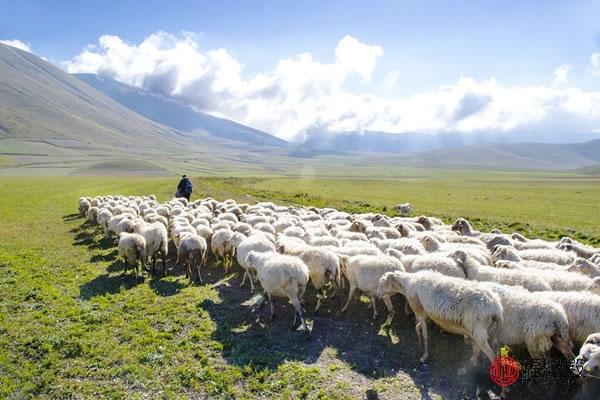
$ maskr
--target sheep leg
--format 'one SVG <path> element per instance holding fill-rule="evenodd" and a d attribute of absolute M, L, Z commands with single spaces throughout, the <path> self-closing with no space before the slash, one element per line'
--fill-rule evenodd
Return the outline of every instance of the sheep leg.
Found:
<path fill-rule="evenodd" d="M 198 262 L 197 265 L 198 279 L 199 283 L 203 283 L 201 275 L 201 263 Z"/>
<path fill-rule="evenodd" d="M 388 311 L 388 316 L 384 324 L 384 327 L 390 326 L 394 315 L 394 310 L 393 305 L 391 301 L 391 296 L 387 295 L 383 297 L 383 299 L 384 303 Z"/>
<path fill-rule="evenodd" d="M 272 321 L 275 315 L 274 304 L 273 300 L 270 294 L 267 294 L 269 303 L 270 311 L 270 316 L 269 320 Z"/>
<path fill-rule="evenodd" d="M 371 302 L 373 310 L 373 320 L 376 320 L 378 316 L 377 310 L 376 307 L 376 300 L 375 296 L 371 296 Z"/>
<path fill-rule="evenodd" d="M 160 253 L 162 262 L 163 270 L 163 276 L 166 276 L 166 258 L 165 254 L 161 251 Z"/>
<path fill-rule="evenodd" d="M 127 273 L 128 267 L 128 263 L 127 259 L 124 259 L 124 270 L 122 274 L 122 275 L 126 275 Z"/>
<path fill-rule="evenodd" d="M 156 255 L 153 255 L 152 260 L 152 268 L 151 272 L 153 276 L 154 275 L 156 274 Z"/>
<path fill-rule="evenodd" d="M 423 339 L 423 344 L 424 352 L 420 360 L 422 363 L 426 362 L 426 361 L 428 357 L 428 341 L 427 324 L 426 319 L 425 319 L 421 317 L 420 320 L 420 328 Z"/>
<path fill-rule="evenodd" d="M 421 329 L 421 323 L 420 321 L 416 323 L 415 328 L 415 329 L 417 336 L 418 341 L 419 349 L 422 349 L 423 347 L 423 343 Z"/>
<path fill-rule="evenodd" d="M 303 315 L 303 311 L 298 298 L 296 297 L 292 299 L 291 300 L 298 316 L 299 316 L 301 324 L 305 333 L 310 335 L 310 332 L 307 326 Z M 296 329 L 296 325 L 294 328 L 292 329 Z M 296 320 L 296 317 L 293 319 Z M 294 326 L 295 322 L 294 320 Z"/>
<path fill-rule="evenodd" d="M 248 272 L 249 276 L 250 283 L 251 287 L 251 291 L 255 291 L 254 278 L 253 272 L 249 270 Z"/>
<path fill-rule="evenodd" d="M 356 290 L 356 287 L 352 286 L 351 285 L 349 295 L 346 303 L 342 309 L 341 312 L 345 312 L 349 305 L 353 297 Z"/>
<path fill-rule="evenodd" d="M 319 309 L 321 305 L 321 296 L 322 296 L 321 294 L 317 294 L 317 302 L 315 307 L 315 311 L 316 313 Z"/>
<path fill-rule="evenodd" d="M 481 350 L 475 341 L 474 341 L 472 345 L 473 351 L 472 355 L 468 363 L 464 366 L 459 369 L 458 372 L 459 375 L 465 375 L 469 370 L 475 366 L 479 358 L 479 356 L 481 352 Z"/>
<path fill-rule="evenodd" d="M 244 284 L 247 276 L 248 276 L 248 270 L 245 270 L 242 281 L 240 284 L 240 287 L 243 287 Z"/>
<path fill-rule="evenodd" d="M 478 335 L 473 337 L 473 339 L 475 343 L 481 351 L 483 351 L 485 355 L 489 358 L 490 361 L 494 361 L 495 355 L 488 342 L 487 337 L 487 331 L 485 335 Z"/>

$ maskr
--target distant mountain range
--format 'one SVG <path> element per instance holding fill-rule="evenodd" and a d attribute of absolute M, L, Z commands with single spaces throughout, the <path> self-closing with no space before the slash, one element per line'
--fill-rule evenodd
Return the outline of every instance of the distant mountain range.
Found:
<path fill-rule="evenodd" d="M 524 170 L 575 170 L 587 174 L 600 174 L 600 139 L 577 144 L 513 143 L 519 140 L 524 141 L 534 134 L 507 135 L 411 134 L 394 134 L 375 132 L 328 134 L 312 132 L 303 144 L 292 144 L 267 133 L 195 110 L 175 100 L 126 85 L 111 79 L 89 74 L 71 75 L 34 55 L 0 43 L 0 174 L 28 173 L 33 174 L 115 174 L 125 171 L 131 174 L 171 174 L 181 172 L 211 174 L 236 173 L 250 174 L 263 173 L 296 174 L 350 175 L 355 171 L 394 171 L 391 167 L 478 168 Z M 586 134 L 580 138 L 594 138 L 595 134 Z"/>
<path fill-rule="evenodd" d="M 74 76 L 133 111 L 149 119 L 187 134 L 192 135 L 199 133 L 207 133 L 213 136 L 256 145 L 277 146 L 288 146 L 287 142 L 264 132 L 224 119 L 215 117 L 200 111 L 196 111 L 174 99 L 130 86 L 112 79 L 93 74 L 74 74 Z"/>

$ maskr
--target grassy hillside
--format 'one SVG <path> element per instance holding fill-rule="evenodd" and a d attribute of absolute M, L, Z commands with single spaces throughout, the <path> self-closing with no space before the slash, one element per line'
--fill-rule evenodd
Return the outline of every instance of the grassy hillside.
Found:
<path fill-rule="evenodd" d="M 383 318 L 372 323 L 365 298 L 346 315 L 338 313 L 340 299 L 327 303 L 319 314 L 314 314 L 314 292 L 308 291 L 306 307 L 309 323 L 313 328 L 313 339 L 307 342 L 301 332 L 289 332 L 290 307 L 279 303 L 276 310 L 279 317 L 269 324 L 265 310 L 253 312 L 251 291 L 238 288 L 241 275 L 236 271 L 225 276 L 219 266 L 210 266 L 205 286 L 190 285 L 171 258 L 168 277 L 136 285 L 132 276 L 121 276 L 122 269 L 111 242 L 103 239 L 98 228 L 90 227 L 74 214 L 78 196 L 110 193 L 137 194 L 155 193 L 161 201 L 169 198 L 178 179 L 132 177 L 26 178 L 0 178 L 0 328 L 0 398 L 214 398 L 353 399 L 486 398 L 487 389 L 499 390 L 491 382 L 484 367 L 461 379 L 454 374 L 470 355 L 461 337 L 445 334 L 434 328 L 430 329 L 431 363 L 419 366 L 413 320 L 399 312 L 390 331 L 380 331 Z M 475 222 L 476 227 L 493 225 L 507 217 L 505 196 L 494 196 L 493 185 L 479 181 L 476 175 L 463 175 L 463 182 L 456 175 L 454 185 L 423 177 L 393 181 L 362 181 L 286 180 L 267 178 L 195 178 L 196 196 L 232 197 L 252 203 L 258 196 L 308 204 L 339 206 L 351 210 L 380 210 L 400 200 L 411 200 L 418 212 L 454 216 L 479 214 L 487 203 L 487 218 Z M 526 220 L 517 220 L 527 229 L 554 236 L 556 212 L 569 198 L 574 202 L 593 201 L 597 184 L 579 178 L 522 175 L 509 177 L 517 188 L 535 184 Z M 550 384 L 514 387 L 509 398 L 576 399 L 579 385 Z M 590 234 L 590 242 L 597 242 L 599 232 L 592 225 L 598 206 L 597 200 L 577 214 L 567 210 L 561 218 L 565 225 Z M 482 193 L 475 198 L 452 199 L 461 186 L 476 192 L 478 184 Z M 507 177 L 502 173 L 495 178 L 500 186 Z M 517 189 L 513 196 L 521 196 L 523 192 Z"/>

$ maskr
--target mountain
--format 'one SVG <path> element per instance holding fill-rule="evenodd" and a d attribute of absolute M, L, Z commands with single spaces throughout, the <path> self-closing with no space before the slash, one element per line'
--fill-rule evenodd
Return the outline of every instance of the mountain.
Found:
<path fill-rule="evenodd" d="M 594 171 L 594 166 L 600 163 L 600 138 L 582 143 L 570 144 L 520 143 L 486 144 L 461 146 L 456 148 L 446 148 L 417 154 L 406 158 L 404 162 L 411 165 L 424 167 L 505 169 L 520 170 L 567 170 L 585 167 L 582 171 Z"/>
<path fill-rule="evenodd" d="M 305 152 L 315 153 L 322 152 L 395 153 L 403 155 L 413 153 L 433 151 L 439 149 L 456 148 L 467 145 L 472 145 L 510 143 L 543 143 L 547 144 L 558 143 L 570 143 L 565 141 L 566 135 L 557 133 L 541 135 L 537 132 L 491 133 L 487 132 L 463 134 L 459 133 L 439 133 L 435 134 L 421 133 L 389 133 L 369 131 L 361 132 L 344 132 L 332 134 L 327 134 L 318 131 L 308 133 L 304 141 L 300 146 Z M 577 133 L 578 141 L 594 140 L 600 137 L 599 133 Z"/>
<path fill-rule="evenodd" d="M 80 173 L 109 174 L 134 170 L 138 174 L 170 174 L 182 172 L 212 174 L 236 171 L 248 173 L 283 170 L 293 163 L 283 146 L 276 147 L 253 143 L 265 142 L 280 143 L 278 139 L 228 121 L 222 124 L 230 127 L 237 137 L 254 135 L 255 140 L 241 141 L 227 139 L 224 132 L 220 138 L 200 129 L 190 134 L 149 119 L 133 111 L 82 81 L 35 55 L 0 43 L 0 174 L 67 174 Z M 217 119 L 206 119 L 215 123 L 223 121 Z"/>
<path fill-rule="evenodd" d="M 187 134 L 192 135 L 199 133 L 207 133 L 212 136 L 255 145 L 276 146 L 287 146 L 288 142 L 266 133 L 229 120 L 220 118 L 198 111 L 174 99 L 130 86 L 112 79 L 94 74 L 74 74 L 74 76 L 131 110 L 149 119 Z"/>

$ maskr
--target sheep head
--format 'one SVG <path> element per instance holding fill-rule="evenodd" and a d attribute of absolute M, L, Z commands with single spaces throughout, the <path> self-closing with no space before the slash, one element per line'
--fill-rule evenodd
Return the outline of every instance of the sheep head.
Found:
<path fill-rule="evenodd" d="M 422 225 L 425 229 L 426 230 L 431 230 L 432 228 L 432 223 L 429 218 L 428 218 L 425 216 L 419 216 L 416 222 Z"/>
<path fill-rule="evenodd" d="M 381 298 L 386 296 L 390 296 L 396 293 L 400 293 L 404 296 L 406 288 L 402 286 L 402 281 L 398 272 L 387 272 L 380 278 L 377 291 L 377 296 Z"/>
<path fill-rule="evenodd" d="M 455 261 L 461 268 L 463 268 L 467 260 L 468 256 L 467 256 L 466 252 L 465 252 L 461 250 L 457 250 L 453 252 L 447 257 L 449 257 Z"/>
<path fill-rule="evenodd" d="M 469 223 L 466 219 L 462 218 L 458 218 L 451 227 L 452 231 L 454 231 L 461 235 L 469 235 L 471 232 L 471 227 Z"/>
<path fill-rule="evenodd" d="M 407 237 L 410 235 L 410 231 L 408 227 L 404 224 L 400 223 L 402 224 L 397 224 L 395 228 L 398 230 L 402 237 Z"/>
<path fill-rule="evenodd" d="M 593 278 L 592 283 L 588 286 L 587 290 L 593 293 L 598 294 L 600 295 L 600 277 L 595 277 L 597 278 Z"/>

